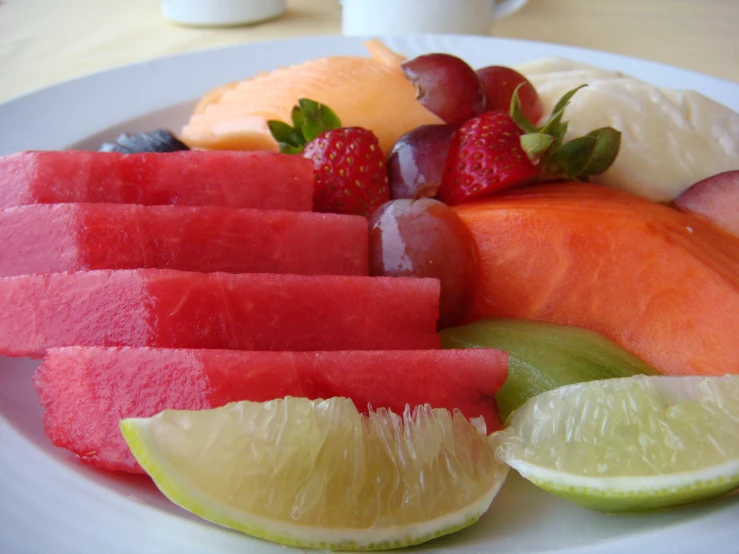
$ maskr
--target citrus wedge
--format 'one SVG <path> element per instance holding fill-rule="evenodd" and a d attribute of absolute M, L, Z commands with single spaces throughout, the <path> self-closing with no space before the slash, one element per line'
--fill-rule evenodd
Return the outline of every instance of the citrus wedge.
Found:
<path fill-rule="evenodd" d="M 665 507 L 715 497 L 739 487 L 739 375 L 721 377 L 686 377 L 644 376 L 594 381 L 559 388 L 533 397 L 509 417 L 510 427 L 497 436 L 501 442 L 497 455 L 526 478 L 545 490 L 589 508 L 608 512 L 635 511 Z"/>
<path fill-rule="evenodd" d="M 136 459 L 170 500 L 187 510 L 217 524 L 285 545 L 336 550 L 378 550 L 417 544 L 470 526 L 487 510 L 507 475 L 508 467 L 496 459 L 494 440 L 487 436 L 482 418 L 470 421 L 459 413 L 427 407 L 407 408 L 402 416 L 382 409 L 362 416 L 349 399 L 312 400 L 289 397 L 264 403 L 238 402 L 214 410 L 192 411 L 167 410 L 151 418 L 125 419 L 120 428 Z"/>

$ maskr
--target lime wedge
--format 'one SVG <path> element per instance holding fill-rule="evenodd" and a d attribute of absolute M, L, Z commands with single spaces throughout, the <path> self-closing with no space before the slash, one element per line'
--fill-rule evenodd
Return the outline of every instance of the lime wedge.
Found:
<path fill-rule="evenodd" d="M 739 487 L 739 375 L 720 377 L 662 377 L 643 376 L 595 381 L 563 387 L 535 396 L 510 416 L 510 427 L 496 436 L 501 442 L 497 455 L 526 478 L 543 489 L 591 509 L 610 512 L 647 510 L 691 502 L 717 496 Z"/>
<path fill-rule="evenodd" d="M 120 427 L 132 453 L 164 494 L 177 505 L 212 522 L 258 537 L 291 546 L 338 550 L 378 550 L 417 544 L 461 529 L 474 523 L 488 508 L 506 478 L 508 467 L 496 459 L 496 442 L 487 436 L 483 419 L 469 421 L 457 412 L 421 407 L 400 416 L 382 409 L 362 416 L 349 399 L 312 400 L 290 397 L 265 403 L 239 402 L 218 409 L 199 411 L 165 411 L 151 418 L 122 420 Z"/>

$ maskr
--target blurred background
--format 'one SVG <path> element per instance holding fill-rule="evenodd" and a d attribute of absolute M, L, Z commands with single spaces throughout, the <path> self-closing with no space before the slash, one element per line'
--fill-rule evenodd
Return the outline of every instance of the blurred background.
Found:
<path fill-rule="evenodd" d="M 262 23 L 229 28 L 190 28 L 174 24 L 162 16 L 160 0 L 1 0 L 0 5 L 0 101 L 66 79 L 115 66 L 188 51 L 264 40 L 315 35 L 338 35 L 342 33 L 341 7 L 338 0 L 288 0 L 286 11 L 279 17 Z M 528 0 L 519 10 L 491 25 L 491 35 L 572 45 L 618 53 L 670 64 L 739 82 L 739 0 Z"/>

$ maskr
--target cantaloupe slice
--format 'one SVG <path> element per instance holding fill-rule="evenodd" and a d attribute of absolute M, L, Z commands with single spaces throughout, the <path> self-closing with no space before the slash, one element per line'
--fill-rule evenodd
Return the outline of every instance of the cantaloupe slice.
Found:
<path fill-rule="evenodd" d="M 415 89 L 404 76 L 399 66 L 404 57 L 387 49 L 380 42 L 370 42 L 367 46 L 373 57 L 349 56 L 327 57 L 280 69 L 216 89 L 206 94 L 200 102 L 180 135 L 189 146 L 208 149 L 277 150 L 277 145 L 267 128 L 267 119 L 289 121 L 291 110 L 299 98 L 306 97 L 328 105 L 338 114 L 344 126 L 360 126 L 372 130 L 378 137 L 381 146 L 386 153 L 401 135 L 420 125 L 441 123 L 440 119 L 424 108 L 416 99 Z"/>
<path fill-rule="evenodd" d="M 556 322 L 588 328 L 602 333 L 667 375 L 720 375 L 739 372 L 739 240 L 699 218 L 606 186 L 586 184 L 551 184 L 508 192 L 476 203 L 458 205 L 455 209 L 471 230 L 478 245 L 481 277 L 469 320 L 490 317 L 508 317 Z"/>
<path fill-rule="evenodd" d="M 235 81 L 220 86 L 210 91 L 203 95 L 196 105 L 193 111 L 193 114 L 203 114 L 209 105 L 216 103 L 220 100 L 227 91 L 231 90 L 237 86 L 239 82 Z"/>
<path fill-rule="evenodd" d="M 389 48 L 381 41 L 377 39 L 371 39 L 364 42 L 365 47 L 373 59 L 389 66 L 398 66 L 404 62 L 407 58 L 405 55 L 396 52 Z"/>

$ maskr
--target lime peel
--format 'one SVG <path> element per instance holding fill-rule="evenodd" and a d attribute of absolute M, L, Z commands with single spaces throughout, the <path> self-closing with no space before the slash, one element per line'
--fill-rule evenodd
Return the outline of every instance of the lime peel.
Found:
<path fill-rule="evenodd" d="M 636 511 L 698 501 L 716 497 L 732 491 L 739 486 L 739 460 L 730 462 L 695 472 L 682 472 L 658 476 L 640 477 L 622 477 L 602 478 L 582 476 L 541 467 L 525 461 L 506 458 L 508 464 L 523 477 L 543 489 L 588 508 L 601 511 Z"/>

